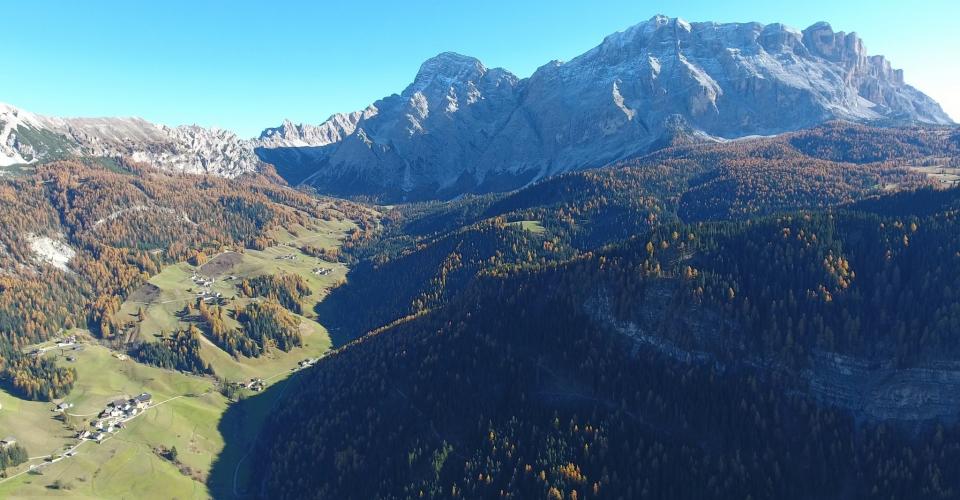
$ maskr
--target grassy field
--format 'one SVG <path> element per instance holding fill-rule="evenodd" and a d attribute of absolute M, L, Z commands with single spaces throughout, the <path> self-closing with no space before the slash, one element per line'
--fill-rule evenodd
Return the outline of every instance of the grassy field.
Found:
<path fill-rule="evenodd" d="M 65 400 L 74 404 L 64 422 L 53 411 L 54 403 L 24 401 L 0 391 L 0 436 L 14 435 L 34 459 L 7 474 L 25 473 L 0 483 L 0 498 L 32 498 L 50 496 L 69 496 L 77 498 L 205 498 L 212 496 L 206 480 L 214 460 L 226 465 L 240 462 L 274 403 L 272 398 L 252 397 L 244 406 L 244 413 L 228 422 L 221 421 L 230 402 L 216 390 L 216 380 L 143 365 L 111 351 L 81 332 L 83 351 L 51 349 L 44 356 L 59 358 L 57 363 L 78 369 L 78 382 Z M 283 272 L 302 275 L 313 292 L 304 302 L 304 315 L 313 316 L 313 307 L 330 289 L 345 278 L 347 267 L 308 256 L 298 249 L 303 245 L 336 249 L 353 223 L 318 221 L 310 227 L 294 227 L 272 235 L 279 243 L 262 251 L 253 250 L 216 256 L 199 268 L 183 263 L 167 267 L 126 300 L 119 313 L 135 323 L 130 340 L 154 341 L 156 333 L 186 326 L 176 315 L 188 302 L 194 302 L 198 286 L 192 279 L 194 271 L 217 280 L 208 288 L 231 301 L 229 308 L 241 307 L 252 299 L 241 297 L 237 287 L 243 278 Z M 212 364 L 217 375 L 232 381 L 260 377 L 268 384 L 283 384 L 301 359 L 321 357 L 332 346 L 325 328 L 309 317 L 300 318 L 304 347 L 285 353 L 275 349 L 258 358 L 233 357 L 208 341 L 204 342 L 201 355 Z M 114 398 L 133 396 L 142 392 L 152 393 L 155 406 L 129 422 L 127 427 L 100 444 L 88 440 L 77 448 L 77 455 L 42 467 L 41 473 L 27 472 L 30 464 L 44 463 L 43 456 L 61 453 L 75 443 L 75 429 L 89 428 L 89 420 Z M 176 447 L 181 468 L 158 455 L 156 447 Z M 225 436 L 237 445 L 223 455 Z M 142 308 L 145 320 L 137 324 L 133 316 Z M 217 484 L 218 491 L 230 491 L 232 484 Z M 330 269 L 329 275 L 316 274 L 315 269 Z M 56 489 L 57 483 L 70 489 Z"/>
<path fill-rule="evenodd" d="M 165 269 L 129 298 L 120 309 L 120 318 L 132 321 L 139 310 L 143 310 L 144 320 L 136 326 L 130 340 L 153 341 L 160 330 L 169 332 L 188 325 L 176 316 L 187 304 L 195 302 L 197 293 L 201 288 L 192 279 L 194 272 L 216 280 L 206 289 L 213 293 L 219 293 L 229 301 L 228 309 L 243 308 L 251 299 L 241 296 L 239 286 L 243 279 L 264 275 L 282 273 L 297 274 L 305 279 L 313 293 L 303 303 L 304 316 L 301 320 L 301 331 L 305 347 L 285 353 L 276 349 L 258 358 L 233 357 L 205 339 L 201 354 L 218 375 L 229 380 L 246 380 L 250 378 L 276 378 L 286 373 L 302 359 L 318 357 L 330 349 L 331 343 L 328 333 L 314 318 L 313 306 L 324 297 L 329 289 L 345 279 L 347 268 L 343 264 L 327 262 L 303 253 L 298 247 L 305 245 L 326 248 L 338 248 L 345 233 L 353 227 L 352 223 L 339 221 L 319 221 L 312 227 L 297 227 L 277 232 L 272 235 L 280 244 L 261 250 L 246 250 L 242 253 L 230 252 L 214 256 L 202 266 L 181 263 Z M 329 274 L 322 275 L 315 273 L 316 269 L 330 269 Z M 235 321 L 227 318 L 228 326 L 240 327 Z"/>
<path fill-rule="evenodd" d="M 181 462 L 197 470 L 200 479 L 223 447 L 223 437 L 216 431 L 219 420 L 229 402 L 215 390 L 213 380 L 142 365 L 129 359 L 121 360 L 105 347 L 88 343 L 83 351 L 70 351 L 78 372 L 78 382 L 66 400 L 76 405 L 66 412 L 71 415 L 67 420 L 77 428 L 88 428 L 89 420 L 111 400 L 149 391 L 159 404 L 131 422 L 128 427 L 101 444 L 88 441 L 79 447 L 76 456 L 42 468 L 42 474 L 28 473 L 0 484 L 0 498 L 32 498 L 60 493 L 92 498 L 142 496 L 159 491 L 170 492 L 170 497 L 186 498 L 207 497 L 205 484 L 183 474 L 174 466 L 154 453 L 153 448 L 160 446 L 177 446 Z M 63 452 L 68 445 L 75 444 L 74 432 L 66 423 L 56 419 L 52 403 L 28 402 L 0 393 L 4 405 L 0 413 L 0 434 L 17 436 L 33 457 Z M 72 488 L 68 491 L 54 490 L 51 486 L 58 480 Z M 45 355 L 60 357 L 60 353 L 54 349 Z M 42 463 L 41 458 L 29 463 Z"/>
<path fill-rule="evenodd" d="M 545 230 L 540 221 L 530 220 L 525 220 L 523 221 L 519 221 L 508 223 L 511 225 L 516 226 L 522 229 L 530 232 L 535 234 L 539 234 L 544 232 Z"/>

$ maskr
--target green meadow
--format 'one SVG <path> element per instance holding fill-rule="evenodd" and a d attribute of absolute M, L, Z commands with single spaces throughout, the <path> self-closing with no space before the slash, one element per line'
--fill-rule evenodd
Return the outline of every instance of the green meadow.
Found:
<path fill-rule="evenodd" d="M 56 358 L 59 364 L 77 368 L 77 382 L 67 398 L 51 402 L 24 401 L 0 390 L 0 436 L 14 435 L 34 459 L 8 472 L 8 479 L 0 479 L 0 498 L 32 498 L 48 496 L 69 496 L 75 498 L 129 498 L 142 497 L 209 498 L 207 475 L 215 460 L 238 464 L 243 456 L 222 456 L 226 431 L 241 450 L 254 440 L 274 401 L 255 397 L 245 407 L 249 413 L 223 430 L 220 423 L 230 401 L 219 392 L 216 379 L 172 371 L 142 364 L 97 342 L 84 331 L 77 331 L 83 345 L 82 350 L 52 348 L 43 355 Z M 343 264 L 327 262 L 299 251 L 303 245 L 331 249 L 338 247 L 353 224 L 347 221 L 316 221 L 309 227 L 296 227 L 271 234 L 277 244 L 266 249 L 224 253 L 210 258 L 202 267 L 184 263 L 168 266 L 132 295 L 123 304 L 119 314 L 133 324 L 126 342 L 155 341 L 159 332 L 185 327 L 189 323 L 177 315 L 188 303 L 193 303 L 200 288 L 193 280 L 194 273 L 215 279 L 208 291 L 221 294 L 228 302 L 227 309 L 238 308 L 257 298 L 243 297 L 238 288 L 243 279 L 269 274 L 290 273 L 302 275 L 313 293 L 304 299 L 301 326 L 304 346 L 285 353 L 274 348 L 258 358 L 233 357 L 203 337 L 201 356 L 213 366 L 216 376 L 232 382 L 262 377 L 268 385 L 284 382 L 297 368 L 301 359 L 321 357 L 332 345 L 326 329 L 314 319 L 313 307 L 335 286 L 345 280 L 347 269 Z M 29 467 L 45 463 L 50 455 L 58 456 L 77 443 L 75 436 L 78 429 L 90 429 L 89 422 L 108 402 L 121 397 L 131 397 L 146 391 L 153 396 L 154 405 L 102 443 L 83 441 L 74 455 L 31 471 Z M 178 449 L 177 465 L 162 457 L 156 451 L 161 447 Z M 74 404 L 63 417 L 53 410 L 55 404 L 64 401 Z M 138 311 L 143 311 L 143 321 L 136 322 Z M 244 389 L 244 398 L 256 395 Z M 239 326 L 231 317 L 227 324 Z"/>

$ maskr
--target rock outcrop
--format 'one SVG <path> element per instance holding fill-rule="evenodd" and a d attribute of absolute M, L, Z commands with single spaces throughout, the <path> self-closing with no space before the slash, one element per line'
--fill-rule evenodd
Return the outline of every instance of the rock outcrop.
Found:
<path fill-rule="evenodd" d="M 834 31 L 827 23 L 818 23 L 801 32 L 780 24 L 738 23 L 689 23 L 681 19 L 658 16 L 605 39 L 600 45 L 568 62 L 550 62 L 522 81 L 504 69 L 488 69 L 477 59 L 447 52 L 425 62 L 412 83 L 402 93 L 383 98 L 362 112 L 335 116 L 318 126 L 288 124 L 265 131 L 258 142 L 258 154 L 294 183 L 306 183 L 333 194 L 371 194 L 391 200 L 452 197 L 462 193 L 511 189 L 547 175 L 605 164 L 655 149 L 680 134 L 706 139 L 781 133 L 837 119 L 859 122 L 948 124 L 950 119 L 933 100 L 903 82 L 903 75 L 881 56 L 869 56 L 859 36 Z"/>
<path fill-rule="evenodd" d="M 169 171 L 234 177 L 259 170 L 263 164 L 254 152 L 253 144 L 229 131 L 192 126 L 169 127 L 155 124 L 139 118 L 60 118 L 37 115 L 6 104 L 0 104 L 0 167 L 78 156 L 114 158 L 124 156 Z"/>

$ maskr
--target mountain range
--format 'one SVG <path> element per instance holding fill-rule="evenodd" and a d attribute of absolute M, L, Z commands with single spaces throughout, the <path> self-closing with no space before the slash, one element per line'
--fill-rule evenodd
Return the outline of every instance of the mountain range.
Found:
<path fill-rule="evenodd" d="M 232 177 L 261 169 L 263 165 L 254 152 L 251 141 L 242 140 L 230 131 L 192 126 L 169 127 L 152 123 L 139 118 L 61 118 L 42 116 L 0 102 L 0 167 L 61 159 L 78 156 L 87 157 L 114 158 L 122 156 L 153 165 L 168 171 L 209 174 L 225 177 Z"/>
<path fill-rule="evenodd" d="M 824 22 L 799 31 L 780 24 L 738 23 L 689 23 L 681 19 L 658 16 L 606 38 L 600 45 L 568 62 L 551 61 L 523 80 L 501 68 L 487 69 L 478 59 L 447 52 L 424 62 L 412 84 L 399 94 L 383 98 L 361 112 L 334 116 L 318 126 L 285 124 L 261 134 L 258 154 L 292 182 L 304 182 L 332 194 L 375 194 L 394 199 L 447 197 L 470 191 L 480 192 L 510 189 L 553 174 L 602 165 L 659 148 L 677 139 L 721 140 L 794 130 L 836 119 L 858 122 L 947 124 L 952 122 L 936 102 L 909 85 L 883 56 L 870 56 L 858 35 L 836 32 Z"/>
<path fill-rule="evenodd" d="M 227 131 L 190 126 L 165 127 L 136 118 L 61 119 L 40 116 L 0 104 L 0 166 L 68 156 L 129 156 L 167 170 L 235 176 L 272 164 L 289 183 L 311 185 L 321 192 L 345 196 L 368 195 L 387 201 L 448 198 L 465 193 L 510 190 L 554 174 L 605 165 L 683 141 L 723 141 L 755 135 L 772 135 L 835 120 L 886 125 L 919 124 L 941 125 L 953 123 L 936 102 L 907 83 L 883 56 L 868 54 L 863 42 L 855 33 L 835 32 L 828 23 L 817 23 L 801 31 L 780 24 L 687 22 L 680 18 L 656 17 L 605 38 L 601 44 L 568 62 L 551 61 L 523 80 L 502 68 L 487 68 L 477 59 L 447 51 L 424 62 L 413 81 L 403 92 L 382 98 L 361 111 L 334 115 L 318 125 L 290 123 L 264 130 L 258 139 L 244 140 Z"/>

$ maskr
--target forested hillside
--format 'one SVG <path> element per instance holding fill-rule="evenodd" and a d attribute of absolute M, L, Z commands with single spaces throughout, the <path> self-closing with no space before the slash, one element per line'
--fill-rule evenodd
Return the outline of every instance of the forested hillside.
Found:
<path fill-rule="evenodd" d="M 845 211 L 803 212 L 751 221 L 664 225 L 605 251 L 584 253 L 567 263 L 520 270 L 503 266 L 472 283 L 447 306 L 364 337 L 319 364 L 298 386 L 297 405 L 280 405 L 256 456 L 265 473 L 256 485 L 276 497 L 357 498 L 455 497 L 570 498 L 952 498 L 960 485 L 949 472 L 960 457 L 960 431 L 955 418 L 930 421 L 917 432 L 827 399 L 804 373 L 823 351 L 876 363 L 889 362 L 899 369 L 939 367 L 947 375 L 957 357 L 960 316 L 955 294 L 960 269 L 959 192 L 951 191 L 932 214 L 914 217 L 886 216 L 883 202 L 870 207 L 874 213 Z"/>
<path fill-rule="evenodd" d="M 50 360 L 25 356 L 21 347 L 50 337 L 60 330 L 86 326 L 103 340 L 116 340 L 126 321 L 114 316 L 124 299 L 167 264 L 187 260 L 199 261 L 226 249 L 258 248 L 269 244 L 267 235 L 270 229 L 296 225 L 312 218 L 336 218 L 355 216 L 360 221 L 374 219 L 356 204 L 320 200 L 282 186 L 262 176 L 231 180 L 221 178 L 163 173 L 131 161 L 121 161 L 109 169 L 96 162 L 73 161 L 44 164 L 22 176 L 3 178 L 0 190 L 0 278 L 0 380 L 16 394 L 32 399 L 51 399 L 67 395 L 76 375 L 71 368 L 58 368 Z"/>
<path fill-rule="evenodd" d="M 386 216 L 382 233 L 345 249 L 354 267 L 347 283 L 318 306 L 318 314 L 335 322 L 342 342 L 359 337 L 316 365 L 297 385 L 297 404 L 279 404 L 255 454 L 263 477 L 251 481 L 250 490 L 281 497 L 354 498 L 824 498 L 952 498 L 960 488 L 948 472 L 960 457 L 960 309 L 956 306 L 960 271 L 960 193 L 941 174 L 957 162 L 958 136 L 950 129 L 881 129 L 836 123 L 797 133 L 718 144 L 678 143 L 660 152 L 606 168 L 560 175 L 511 193 L 397 207 Z M 334 474 L 310 474 L 317 466 Z"/>
<path fill-rule="evenodd" d="M 504 266 L 534 267 L 561 261 L 678 221 L 740 220 L 802 209 L 822 209 L 943 184 L 922 169 L 931 164 L 951 165 L 960 150 L 960 135 L 951 129 L 927 128 L 889 130 L 838 122 L 782 136 L 709 144 L 683 142 L 653 154 L 605 168 L 555 176 L 512 193 L 467 197 L 449 202 L 402 205 L 387 213 L 382 234 L 347 246 L 345 258 L 356 262 L 347 285 L 334 291 L 330 298 L 319 305 L 318 313 L 336 329 L 339 340 L 349 340 L 401 317 L 419 314 L 446 301 L 480 273 Z M 856 142 L 845 142 L 837 138 L 855 136 Z M 347 309 L 356 314 L 336 314 Z"/>

